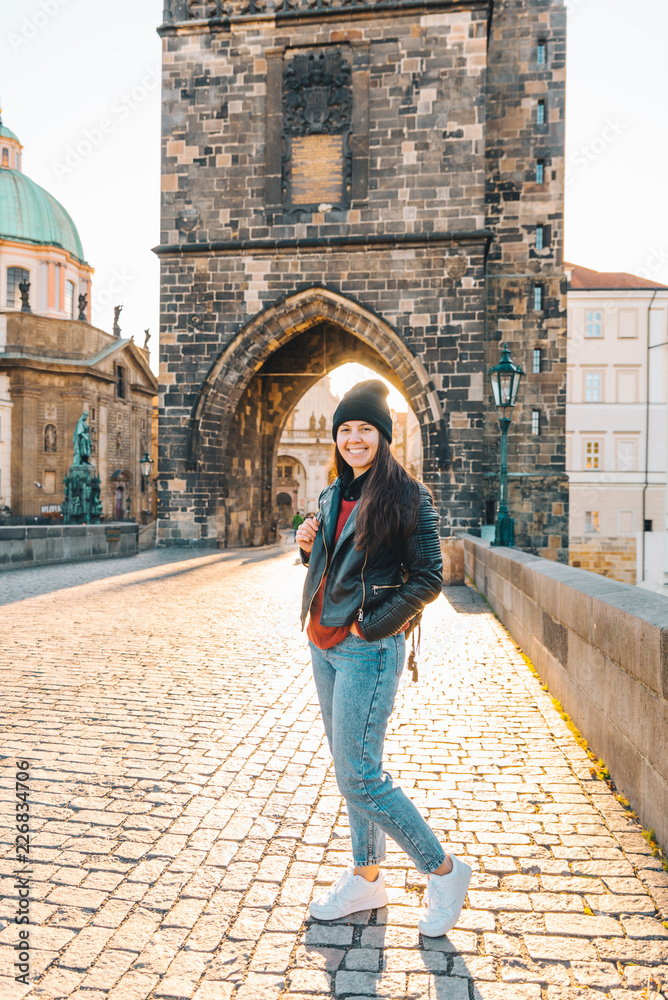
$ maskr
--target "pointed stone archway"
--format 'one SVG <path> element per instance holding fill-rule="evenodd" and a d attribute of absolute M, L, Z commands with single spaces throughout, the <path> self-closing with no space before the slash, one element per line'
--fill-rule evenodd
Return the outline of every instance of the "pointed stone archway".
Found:
<path fill-rule="evenodd" d="M 211 366 L 191 413 L 186 456 L 187 475 L 193 478 L 200 507 L 192 512 L 208 536 L 224 546 L 269 544 L 276 539 L 276 519 L 273 478 L 277 444 L 286 419 L 300 398 L 314 383 L 335 368 L 349 361 L 359 362 L 382 374 L 404 394 L 421 426 L 424 478 L 437 495 L 446 462 L 445 422 L 440 399 L 421 361 L 414 356 L 389 323 L 352 300 L 325 287 L 310 287 L 278 301 L 248 322 Z"/>

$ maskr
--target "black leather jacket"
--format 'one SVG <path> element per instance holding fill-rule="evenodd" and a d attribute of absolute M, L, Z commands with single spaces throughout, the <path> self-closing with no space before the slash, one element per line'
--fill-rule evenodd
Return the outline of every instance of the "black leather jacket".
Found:
<path fill-rule="evenodd" d="M 333 544 L 342 496 L 346 485 L 339 478 L 320 495 L 319 506 L 323 524 L 318 532 L 310 555 L 301 550 L 302 561 L 309 566 L 303 594 L 301 620 L 304 627 L 313 599 L 326 573 L 321 620 L 323 626 L 349 626 L 356 619 L 361 633 L 367 640 L 378 640 L 395 634 L 426 605 L 437 598 L 442 589 L 442 559 L 438 529 L 439 517 L 428 490 L 420 485 L 421 500 L 418 526 L 413 535 L 391 547 L 384 547 L 371 554 L 354 549 L 354 530 L 358 506 L 354 507 L 335 548 Z"/>

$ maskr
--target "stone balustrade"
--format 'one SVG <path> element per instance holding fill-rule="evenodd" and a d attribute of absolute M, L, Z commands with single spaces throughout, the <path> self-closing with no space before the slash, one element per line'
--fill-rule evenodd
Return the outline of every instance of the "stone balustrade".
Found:
<path fill-rule="evenodd" d="M 490 543 L 466 534 L 463 539 L 466 571 L 525 654 L 529 657 L 552 695 L 557 698 L 596 754 L 604 760 L 619 791 L 627 797 L 646 828 L 654 828 L 659 843 L 668 848 L 668 598 L 514 549 L 490 547 Z"/>
<path fill-rule="evenodd" d="M 0 571 L 42 565 L 102 558 L 135 555 L 138 551 L 138 524 L 131 522 L 111 522 L 99 524 L 0 526 Z"/>
<path fill-rule="evenodd" d="M 453 0 L 165 0 L 163 15 L 163 26 L 192 21 L 208 21 L 225 20 L 229 18 L 287 15 L 291 14 L 302 17 L 309 14 L 320 16 L 324 13 L 339 13 L 343 12 L 414 7 L 422 8 L 434 5 L 443 6 L 454 6 Z"/>

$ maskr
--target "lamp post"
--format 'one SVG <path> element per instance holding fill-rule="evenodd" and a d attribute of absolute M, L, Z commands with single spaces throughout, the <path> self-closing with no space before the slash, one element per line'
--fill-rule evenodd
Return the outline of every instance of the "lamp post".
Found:
<path fill-rule="evenodd" d="M 150 477 L 153 465 L 154 464 L 152 459 L 146 451 L 140 462 L 140 468 L 148 494 L 149 510 L 150 508 L 150 488 L 151 482 Z"/>
<path fill-rule="evenodd" d="M 151 471 L 154 463 L 146 451 L 140 462 L 140 468 L 143 476 L 147 479 L 150 477 Z"/>
<path fill-rule="evenodd" d="M 508 502 L 507 436 L 511 421 L 512 410 L 516 402 L 521 379 L 525 373 L 519 365 L 515 365 L 511 360 L 508 345 L 504 344 L 500 362 L 491 368 L 488 373 L 491 383 L 501 434 L 500 477 L 499 505 L 495 528 L 494 546 L 514 546 L 514 519 L 509 516 Z"/>

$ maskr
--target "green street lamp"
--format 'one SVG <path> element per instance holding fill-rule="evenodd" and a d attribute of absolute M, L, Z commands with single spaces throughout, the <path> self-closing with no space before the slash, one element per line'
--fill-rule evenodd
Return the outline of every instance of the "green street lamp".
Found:
<path fill-rule="evenodd" d="M 150 477 L 151 472 L 153 464 L 154 464 L 152 459 L 146 451 L 144 455 L 140 462 L 140 468 L 143 476 L 147 479 Z"/>
<path fill-rule="evenodd" d="M 500 479 L 499 505 L 495 528 L 495 535 L 492 546 L 514 546 L 514 519 L 509 516 L 508 502 L 507 436 L 511 421 L 512 410 L 516 402 L 521 379 L 525 373 L 519 365 L 515 365 L 511 360 L 508 345 L 504 344 L 500 362 L 491 368 L 488 373 L 491 383 L 501 434 Z"/>
<path fill-rule="evenodd" d="M 139 463 L 142 475 L 143 485 L 142 492 L 147 493 L 147 501 L 150 508 L 151 496 L 151 489 L 152 483 L 150 478 L 152 469 L 154 463 L 148 452 L 145 452 Z M 149 517 L 149 508 L 142 510 L 141 515 L 146 524 Z"/>

